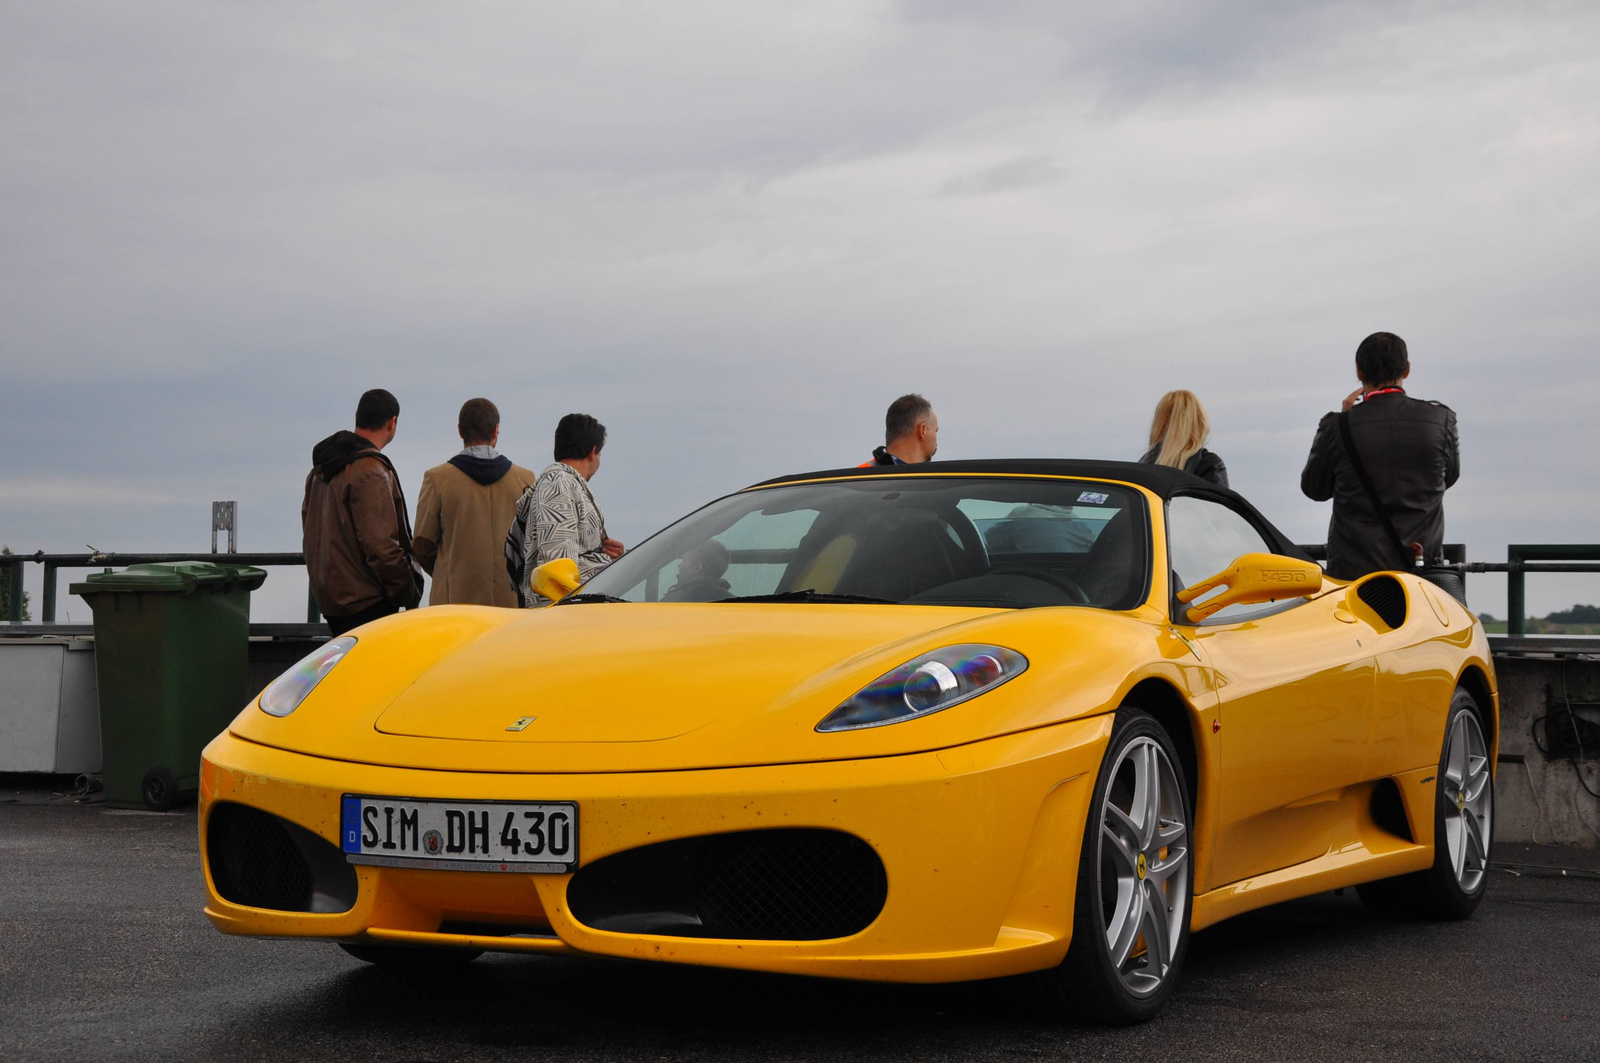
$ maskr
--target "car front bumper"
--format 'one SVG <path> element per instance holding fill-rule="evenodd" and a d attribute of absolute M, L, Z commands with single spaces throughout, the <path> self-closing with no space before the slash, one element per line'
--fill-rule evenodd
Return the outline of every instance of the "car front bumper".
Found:
<path fill-rule="evenodd" d="M 930 753 L 839 762 L 687 771 L 573 775 L 437 772 L 353 763 L 306 756 L 222 734 L 207 747 L 202 761 L 200 831 L 210 920 L 223 933 L 540 952 L 571 952 L 835 977 L 924 982 L 993 977 L 1054 966 L 1067 950 L 1087 807 L 1113 721 L 1105 714 Z M 234 904 L 219 895 L 205 851 L 211 810 L 220 802 L 237 802 L 286 819 L 338 846 L 340 797 L 347 792 L 439 799 L 577 801 L 580 809 L 579 856 L 583 867 L 610 854 L 672 839 L 750 830 L 801 827 L 841 830 L 867 841 L 885 864 L 888 900 L 872 925 L 850 937 L 795 941 L 729 939 L 606 932 L 580 924 L 566 907 L 569 874 L 524 874 L 358 866 L 356 904 L 339 914 L 277 911 Z M 516 925 L 524 934 L 441 932 L 441 926 Z"/>

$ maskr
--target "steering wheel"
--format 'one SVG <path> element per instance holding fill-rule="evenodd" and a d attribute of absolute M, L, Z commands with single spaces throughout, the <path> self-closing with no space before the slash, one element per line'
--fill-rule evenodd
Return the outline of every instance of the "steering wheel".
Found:
<path fill-rule="evenodd" d="M 988 555 L 984 541 L 972 521 L 956 507 L 952 506 L 938 512 L 938 516 L 947 523 L 959 538 L 968 563 L 975 568 L 981 567 L 987 563 Z"/>
<path fill-rule="evenodd" d="M 992 566 L 985 575 L 1018 575 L 1032 578 L 1051 585 L 1065 593 L 1072 604 L 1090 605 L 1090 599 L 1080 585 L 1069 577 L 1047 569 L 1040 569 L 1018 564 Z"/>

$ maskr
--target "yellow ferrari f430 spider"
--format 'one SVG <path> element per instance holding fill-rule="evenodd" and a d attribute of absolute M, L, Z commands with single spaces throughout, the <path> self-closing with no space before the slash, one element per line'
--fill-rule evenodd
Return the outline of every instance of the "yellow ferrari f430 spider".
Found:
<path fill-rule="evenodd" d="M 200 828 L 211 921 L 226 934 L 324 938 L 373 963 L 466 962 L 485 950 L 589 954 L 861 979 L 934 983 L 1036 972 L 1050 1000 L 1106 1022 L 1148 1019 L 1171 997 L 1191 932 L 1255 907 L 1351 885 L 1373 906 L 1437 918 L 1465 918 L 1484 891 L 1492 826 L 1498 699 L 1482 626 L 1456 600 L 1410 573 L 1377 573 L 1348 584 L 1332 581 L 1241 497 L 1169 468 L 1113 462 L 1016 460 L 855 469 L 782 478 L 719 499 L 663 530 L 579 588 L 569 560 L 541 566 L 533 585 L 556 604 L 533 610 L 431 607 L 374 622 L 330 641 L 268 687 L 204 752 Z"/>

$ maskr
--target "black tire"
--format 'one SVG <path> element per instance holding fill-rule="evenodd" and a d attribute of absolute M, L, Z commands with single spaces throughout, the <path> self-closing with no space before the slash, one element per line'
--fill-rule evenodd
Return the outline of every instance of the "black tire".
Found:
<path fill-rule="evenodd" d="M 339 947 L 352 956 L 367 963 L 385 967 L 408 969 L 445 968 L 462 966 L 475 960 L 483 954 L 483 950 L 459 948 L 359 943 L 341 943 Z"/>
<path fill-rule="evenodd" d="M 1180 975 L 1188 944 L 1193 884 L 1192 804 L 1182 763 L 1171 739 L 1159 722 L 1142 710 L 1126 706 L 1117 712 L 1112 734 L 1092 794 L 1081 847 L 1071 947 L 1061 965 L 1037 976 L 1050 1010 L 1096 1024 L 1127 1025 L 1150 1020 L 1164 1008 Z M 1133 911 L 1119 903 L 1118 853 L 1102 837 L 1102 821 L 1109 817 L 1108 800 L 1121 812 L 1124 801 L 1133 809 L 1130 760 L 1147 754 L 1153 744 L 1160 751 L 1172 773 L 1159 787 L 1155 819 L 1158 834 L 1137 851 L 1133 876 L 1126 874 L 1127 857 L 1120 857 L 1122 882 L 1131 888 L 1127 903 L 1134 904 L 1134 896 L 1160 898 L 1167 904 L 1165 920 L 1154 930 L 1168 935 L 1169 960 L 1164 971 L 1152 970 L 1148 944 L 1141 954 L 1137 946 L 1148 939 L 1144 919 L 1133 919 L 1135 938 L 1123 938 L 1130 957 L 1119 967 L 1112 955 L 1107 926 L 1120 914 L 1125 928 Z M 1182 833 L 1164 845 L 1156 845 L 1171 829 L 1173 811 L 1180 813 Z M 1165 879 L 1156 880 L 1161 867 L 1173 868 Z"/>
<path fill-rule="evenodd" d="M 163 812 L 171 810 L 176 804 L 180 795 L 179 783 L 175 773 L 163 766 L 148 770 L 141 783 L 141 797 L 148 808 L 154 811 Z"/>
<path fill-rule="evenodd" d="M 1486 759 L 1488 745 L 1482 712 L 1473 696 L 1464 688 L 1456 688 L 1447 718 L 1435 786 L 1434 862 L 1425 870 L 1357 886 L 1357 892 L 1369 909 L 1380 915 L 1439 921 L 1467 919 L 1480 903 L 1488 882 L 1488 858 L 1492 844 L 1494 795 L 1492 765 L 1481 766 L 1486 775 L 1481 801 L 1474 794 L 1474 800 L 1486 809 L 1481 817 L 1467 807 L 1462 780 L 1451 779 L 1451 743 L 1463 715 L 1469 719 L 1459 725 L 1464 729 L 1476 729 Z M 1461 845 L 1466 846 L 1464 874 L 1458 872 L 1447 833 L 1454 818 L 1462 821 Z M 1475 836 L 1466 820 L 1473 815 L 1478 826 Z"/>

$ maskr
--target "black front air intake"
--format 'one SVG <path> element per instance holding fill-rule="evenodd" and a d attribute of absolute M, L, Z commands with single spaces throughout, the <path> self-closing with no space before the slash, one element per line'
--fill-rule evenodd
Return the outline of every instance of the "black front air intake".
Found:
<path fill-rule="evenodd" d="M 882 910 L 888 891 L 883 864 L 869 844 L 851 835 L 824 829 L 780 829 L 705 836 L 659 843 L 613 854 L 579 870 L 568 887 L 567 901 L 574 918 L 595 929 L 629 933 L 741 939 L 816 940 L 849 936 L 866 928 Z"/>
<path fill-rule="evenodd" d="M 210 811 L 207 832 L 208 865 L 216 891 L 227 901 L 244 906 L 284 911 L 330 913 L 347 911 L 356 903 L 357 876 L 337 847 L 300 826 L 266 812 L 237 803 L 219 801 Z"/>
<path fill-rule="evenodd" d="M 1402 626 L 1407 616 L 1407 606 L 1405 590 L 1396 578 L 1384 575 L 1367 580 L 1357 588 L 1357 594 L 1364 603 L 1369 606 L 1390 629 L 1396 629 Z"/>

